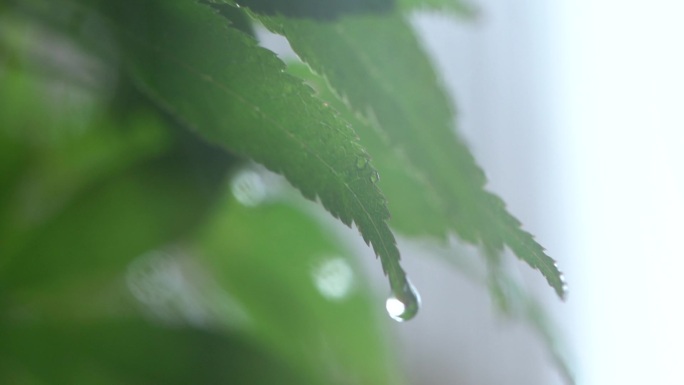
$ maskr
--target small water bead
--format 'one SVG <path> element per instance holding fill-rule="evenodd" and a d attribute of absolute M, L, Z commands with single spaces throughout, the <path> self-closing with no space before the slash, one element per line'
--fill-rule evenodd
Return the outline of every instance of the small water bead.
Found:
<path fill-rule="evenodd" d="M 567 299 L 568 292 L 569 288 L 568 287 L 565 276 L 562 272 L 560 272 L 559 277 L 559 279 L 561 283 L 561 297 L 563 300 Z M 554 265 L 557 267 L 556 263 Z"/>
<path fill-rule="evenodd" d="M 379 174 L 375 171 L 373 171 L 370 176 L 370 179 L 372 183 L 377 183 L 379 180 Z"/>
<path fill-rule="evenodd" d="M 561 272 L 560 276 L 560 280 L 562 284 L 561 289 L 561 298 L 564 300 L 566 300 L 568 295 L 569 288 L 565 279 L 564 273 L 563 275 Z"/>
<path fill-rule="evenodd" d="M 569 288 L 568 287 L 565 276 L 560 270 L 557 262 L 555 261 L 554 260 L 553 266 L 558 270 L 559 274 L 559 279 L 561 283 L 561 289 L 560 296 L 562 300 L 566 300 L 567 298 Z"/>
<path fill-rule="evenodd" d="M 404 286 L 397 290 L 393 290 L 390 296 L 386 301 L 386 310 L 391 318 L 398 322 L 403 322 L 411 319 L 415 317 L 419 310 L 421 302 L 420 296 L 418 292 L 408 279 L 407 280 Z"/>
<path fill-rule="evenodd" d="M 367 166 L 368 162 L 368 159 L 364 157 L 358 157 L 356 163 L 356 167 L 359 169 L 363 169 Z"/>

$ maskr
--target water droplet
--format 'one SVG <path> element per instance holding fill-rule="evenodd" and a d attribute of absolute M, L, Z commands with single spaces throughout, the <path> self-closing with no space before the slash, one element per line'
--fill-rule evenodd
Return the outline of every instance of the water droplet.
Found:
<path fill-rule="evenodd" d="M 560 296 L 563 301 L 567 298 L 568 291 L 568 287 L 565 276 L 562 271 L 559 270 L 559 275 L 558 277 L 561 284 Z M 554 265 L 557 269 L 558 267 L 557 263 L 555 263 L 554 261 Z"/>
<path fill-rule="evenodd" d="M 340 300 L 346 297 L 352 289 L 354 278 L 354 274 L 352 269 L 349 265 L 347 261 L 341 258 L 334 258 L 326 260 L 314 268 L 313 273 L 314 282 L 321 295 L 330 300 Z"/>
<path fill-rule="evenodd" d="M 373 171 L 370 176 L 370 179 L 372 183 L 377 183 L 379 180 L 379 174 L 375 171 Z"/>
<path fill-rule="evenodd" d="M 403 322 L 412 319 L 419 311 L 421 300 L 418 292 L 408 279 L 407 279 L 405 284 L 398 290 L 393 290 L 391 295 L 386 301 L 386 310 L 391 318 L 398 322 Z"/>
<path fill-rule="evenodd" d="M 237 174 L 231 181 L 231 190 L 236 199 L 242 204 L 249 207 L 255 206 L 261 203 L 266 197 L 266 187 L 262 178 L 258 173 L 250 170 L 245 170 Z"/>
<path fill-rule="evenodd" d="M 358 157 L 356 162 L 356 166 L 358 169 L 362 169 L 365 168 L 368 163 L 368 159 L 364 157 Z"/>
<path fill-rule="evenodd" d="M 562 285 L 561 288 L 561 297 L 564 301 L 567 297 L 569 288 L 568 287 L 564 274 L 561 273 L 559 277 Z"/>

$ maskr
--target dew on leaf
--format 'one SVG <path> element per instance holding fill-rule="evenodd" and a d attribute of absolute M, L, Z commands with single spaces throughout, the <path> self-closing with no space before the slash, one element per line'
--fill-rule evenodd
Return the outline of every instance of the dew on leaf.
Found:
<path fill-rule="evenodd" d="M 363 169 L 367 166 L 368 162 L 368 159 L 364 157 L 358 157 L 356 163 L 356 167 L 359 169 Z"/>
<path fill-rule="evenodd" d="M 558 277 L 561 283 L 561 299 L 564 300 L 567 298 L 568 292 L 569 289 L 566 281 L 565 276 L 562 272 L 559 271 L 559 275 Z M 558 264 L 554 261 L 553 265 L 557 270 L 558 268 Z"/>
<path fill-rule="evenodd" d="M 377 183 L 379 180 L 379 174 L 375 171 L 373 171 L 370 176 L 370 179 L 372 183 Z"/>
<path fill-rule="evenodd" d="M 561 273 L 559 277 L 562 284 L 561 289 L 561 297 L 564 301 L 567 297 L 569 288 L 568 287 L 564 274 Z"/>
<path fill-rule="evenodd" d="M 407 279 L 405 284 L 401 288 L 392 291 L 385 304 L 389 316 L 397 322 L 403 322 L 412 319 L 418 313 L 420 306 L 420 296 L 418 292 L 408 279 Z"/>

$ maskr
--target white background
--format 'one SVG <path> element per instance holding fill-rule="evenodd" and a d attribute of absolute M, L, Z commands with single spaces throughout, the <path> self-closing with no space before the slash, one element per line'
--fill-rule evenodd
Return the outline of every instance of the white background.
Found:
<path fill-rule="evenodd" d="M 459 22 L 435 16 L 421 16 L 414 19 L 458 104 L 460 127 L 490 179 L 490 189 L 503 196 L 513 211 L 565 269 L 570 287 L 569 302 L 557 306 L 547 287 L 533 274 L 522 273 L 554 309 L 573 348 L 579 384 L 683 384 L 684 306 L 681 278 L 684 267 L 681 235 L 684 227 L 684 6 L 679 1 L 537 0 L 508 1 L 486 0 L 478 2 L 483 15 L 475 22 Z M 535 337 L 523 325 L 503 323 L 491 314 L 485 291 L 444 270 L 444 266 L 408 256 L 407 264 L 426 301 L 422 316 L 399 328 L 414 383 L 447 384 L 561 384 Z"/>

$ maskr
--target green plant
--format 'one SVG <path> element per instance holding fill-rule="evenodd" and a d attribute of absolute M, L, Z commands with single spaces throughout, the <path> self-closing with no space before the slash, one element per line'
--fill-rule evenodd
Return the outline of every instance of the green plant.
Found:
<path fill-rule="evenodd" d="M 354 224 L 380 260 L 392 291 L 394 319 L 408 320 L 418 312 L 418 298 L 399 263 L 399 255 L 392 229 L 407 236 L 427 236 L 442 244 L 451 234 L 482 249 L 488 272 L 483 279 L 504 311 L 526 317 L 554 347 L 540 307 L 500 267 L 504 248 L 540 271 L 561 299 L 566 289 L 555 263 L 506 210 L 502 201 L 484 189 L 485 176 L 453 129 L 451 104 L 405 19 L 406 13 L 424 6 L 467 15 L 469 7 L 448 0 L 286 1 L 253 0 L 173 1 L 28 0 L 0 2 L 0 158 L 0 233 L 1 379 L 3 383 L 188 383 L 244 381 L 248 383 L 403 383 L 376 315 L 376 302 L 349 253 L 292 190 L 278 183 L 264 184 L 264 172 L 245 160 L 250 159 L 285 177 L 305 198 L 316 201 L 348 227 Z M 258 45 L 252 29 L 254 21 L 286 37 L 304 63 L 286 63 Z"/>

